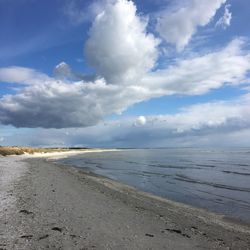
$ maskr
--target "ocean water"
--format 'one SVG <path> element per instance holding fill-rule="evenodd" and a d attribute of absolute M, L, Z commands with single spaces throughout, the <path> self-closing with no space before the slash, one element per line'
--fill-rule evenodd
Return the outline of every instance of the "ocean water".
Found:
<path fill-rule="evenodd" d="M 184 148 L 170 148 L 168 149 L 133 149 L 114 152 L 94 153 L 90 153 L 74 156 L 59 160 L 59 162 L 68 165 L 73 165 L 81 168 L 86 171 L 90 171 L 130 185 L 147 192 L 176 201 L 213 211 L 250 224 L 250 149 L 206 149 Z"/>

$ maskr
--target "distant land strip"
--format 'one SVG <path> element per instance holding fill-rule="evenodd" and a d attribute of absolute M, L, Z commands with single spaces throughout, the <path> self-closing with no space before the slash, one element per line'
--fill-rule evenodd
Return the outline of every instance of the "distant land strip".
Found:
<path fill-rule="evenodd" d="M 13 155 L 31 154 L 38 153 L 45 153 L 62 152 L 66 152 L 74 150 L 86 150 L 91 148 L 80 147 L 74 148 L 76 147 L 60 148 L 41 148 L 23 147 L 14 146 L 6 147 L 0 146 L 0 155 L 4 156 Z"/>

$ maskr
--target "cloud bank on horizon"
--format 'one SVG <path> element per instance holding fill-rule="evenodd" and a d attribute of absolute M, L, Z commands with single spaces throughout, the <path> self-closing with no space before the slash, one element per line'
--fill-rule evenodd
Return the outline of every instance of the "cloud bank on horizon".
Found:
<path fill-rule="evenodd" d="M 136 5 L 133 1 L 124 0 L 108 1 L 102 1 L 89 29 L 88 37 L 84 45 L 84 55 L 88 63 L 93 68 L 93 73 L 76 73 L 67 63 L 63 62 L 55 66 L 53 77 L 36 69 L 19 66 L 0 67 L 0 82 L 7 84 L 15 84 L 14 92 L 0 96 L 0 122 L 4 127 L 9 125 L 19 128 L 38 128 L 39 134 L 42 128 L 51 136 L 36 140 L 36 145 L 55 144 L 59 137 L 64 139 L 64 143 L 72 145 L 80 144 L 79 138 L 86 143 L 107 144 L 121 146 L 128 145 L 136 146 L 137 138 L 144 138 L 144 144 L 155 145 L 160 142 L 163 146 L 170 140 L 180 142 L 182 138 L 189 136 L 197 136 L 201 138 L 218 134 L 224 134 L 250 130 L 250 97 L 248 93 L 250 62 L 250 55 L 248 38 L 235 36 L 224 45 L 204 49 L 198 53 L 192 50 L 192 39 L 200 30 L 213 23 L 214 29 L 222 28 L 221 32 L 230 28 L 232 17 L 230 6 L 226 0 L 202 0 L 174 1 L 161 11 L 156 12 L 152 15 L 145 15 L 138 13 Z M 174 114 L 151 115 L 128 118 L 121 117 L 103 122 L 109 116 L 122 113 L 137 103 L 146 102 L 152 99 L 167 96 L 194 96 L 201 95 L 228 86 L 240 89 L 245 89 L 245 93 L 231 101 L 221 101 L 202 103 L 184 107 Z M 175 59 L 161 65 L 166 60 L 164 50 L 169 51 L 175 49 Z M 78 24 L 87 19 L 78 11 Z M 74 19 L 73 0 L 70 5 L 70 18 Z M 109 134 L 100 141 L 96 140 L 102 133 Z M 49 138 L 58 138 L 49 143 Z M 218 18 L 218 10 L 223 11 Z M 5 138 L 4 134 L 0 134 L 0 138 Z M 72 128 L 79 128 L 77 133 Z"/>

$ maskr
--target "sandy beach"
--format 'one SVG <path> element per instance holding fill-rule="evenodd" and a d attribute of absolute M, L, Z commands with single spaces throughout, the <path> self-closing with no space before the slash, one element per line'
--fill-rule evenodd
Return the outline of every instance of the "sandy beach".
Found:
<path fill-rule="evenodd" d="M 64 157 L 65 153 L 60 154 L 38 155 L 32 157 L 22 156 L 0 157 L 0 249 L 118 249 L 250 249 L 250 226 L 237 223 L 215 214 L 148 194 L 112 180 L 89 173 L 84 173 L 81 169 L 54 164 L 49 157 Z"/>

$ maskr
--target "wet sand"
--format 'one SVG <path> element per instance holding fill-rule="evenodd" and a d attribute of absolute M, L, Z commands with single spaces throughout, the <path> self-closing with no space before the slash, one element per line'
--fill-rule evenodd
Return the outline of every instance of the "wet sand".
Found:
<path fill-rule="evenodd" d="M 238 224 L 221 216 L 188 206 L 138 191 L 133 188 L 99 176 L 84 172 L 79 169 L 55 164 L 45 158 L 0 157 L 0 196 L 1 200 L 0 215 L 0 249 L 250 249 L 250 226 Z"/>

